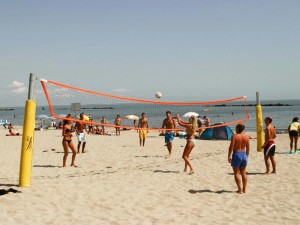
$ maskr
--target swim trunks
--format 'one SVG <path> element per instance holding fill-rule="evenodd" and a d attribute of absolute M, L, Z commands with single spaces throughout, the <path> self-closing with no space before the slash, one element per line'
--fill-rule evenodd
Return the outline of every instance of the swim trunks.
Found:
<path fill-rule="evenodd" d="M 275 152 L 275 150 L 276 146 L 274 141 L 268 141 L 264 148 L 264 155 L 273 156 L 274 156 Z"/>
<path fill-rule="evenodd" d="M 174 132 L 166 132 L 165 135 L 165 143 L 169 143 L 173 141 L 174 139 Z"/>
<path fill-rule="evenodd" d="M 139 130 L 139 138 L 141 139 L 145 139 L 147 136 L 147 130 Z"/>
<path fill-rule="evenodd" d="M 241 152 L 235 151 L 234 153 L 233 151 L 231 165 L 233 167 L 245 167 L 247 166 L 247 162 L 248 160 L 246 152 Z"/>
<path fill-rule="evenodd" d="M 79 133 L 77 136 L 79 142 L 86 142 L 85 137 L 85 133 Z"/>

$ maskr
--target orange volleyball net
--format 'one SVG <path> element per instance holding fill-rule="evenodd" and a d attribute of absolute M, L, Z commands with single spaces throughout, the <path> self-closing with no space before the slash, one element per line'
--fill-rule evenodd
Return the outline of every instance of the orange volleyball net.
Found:
<path fill-rule="evenodd" d="M 149 130 L 162 130 L 162 123 L 166 116 L 166 111 L 171 111 L 173 116 L 180 115 L 182 119 L 187 121 L 190 115 L 194 115 L 204 124 L 204 116 L 210 119 L 210 123 L 209 127 L 225 126 L 244 122 L 250 119 L 248 114 L 246 97 L 244 96 L 222 100 L 202 102 L 173 102 L 157 101 L 134 98 L 130 98 L 102 93 L 71 86 L 48 80 L 41 79 L 41 83 L 49 108 L 50 113 L 53 118 L 60 119 L 66 119 L 65 114 L 72 114 L 71 120 L 75 122 L 82 122 L 94 126 L 117 127 L 123 129 L 137 129 L 138 120 L 141 118 L 141 113 L 145 113 L 148 120 Z M 114 121 L 118 114 L 123 122 L 119 125 L 115 125 Z M 78 113 L 84 113 L 84 120 L 79 120 Z M 182 127 L 178 127 L 177 130 L 182 130 Z M 106 123 L 102 122 L 104 117 Z M 198 129 L 202 129 L 200 126 Z"/>

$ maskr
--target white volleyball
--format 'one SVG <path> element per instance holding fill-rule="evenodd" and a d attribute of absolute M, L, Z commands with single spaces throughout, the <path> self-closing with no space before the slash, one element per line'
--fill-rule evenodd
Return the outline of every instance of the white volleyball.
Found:
<path fill-rule="evenodd" d="M 162 93 L 160 92 L 156 92 L 155 95 L 156 98 L 160 99 L 162 97 Z"/>

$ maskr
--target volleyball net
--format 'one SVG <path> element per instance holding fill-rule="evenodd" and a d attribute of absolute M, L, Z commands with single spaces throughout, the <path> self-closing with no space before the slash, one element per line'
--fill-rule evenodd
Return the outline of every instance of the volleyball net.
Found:
<path fill-rule="evenodd" d="M 84 89 L 48 80 L 40 79 L 41 83 L 49 108 L 50 113 L 53 118 L 64 120 L 67 114 L 71 114 L 72 118 L 67 119 L 75 122 L 79 122 L 94 126 L 101 126 L 125 129 L 139 129 L 137 126 L 142 113 L 145 113 L 148 120 L 149 130 L 163 130 L 162 125 L 163 121 L 166 117 L 166 111 L 170 111 L 174 117 L 179 114 L 183 120 L 188 121 L 189 116 L 193 115 L 202 122 L 204 127 L 204 116 L 210 119 L 210 123 L 209 127 L 227 126 L 244 122 L 250 119 L 247 108 L 247 98 L 244 96 L 222 100 L 201 102 L 168 102 L 156 100 L 147 100 L 143 99 L 122 97 Z M 123 122 L 117 126 L 114 122 L 118 114 Z M 78 119 L 81 112 L 85 115 L 83 120 Z M 177 130 L 183 130 L 178 125 Z M 104 117 L 105 123 L 102 122 Z M 198 129 L 202 129 L 200 126 Z"/>

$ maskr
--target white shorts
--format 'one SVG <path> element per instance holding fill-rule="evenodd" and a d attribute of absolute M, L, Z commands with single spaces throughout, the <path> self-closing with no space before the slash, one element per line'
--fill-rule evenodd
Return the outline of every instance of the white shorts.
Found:
<path fill-rule="evenodd" d="M 85 137 L 85 133 L 79 133 L 77 136 L 79 142 L 86 142 Z"/>

